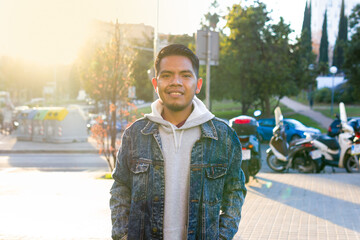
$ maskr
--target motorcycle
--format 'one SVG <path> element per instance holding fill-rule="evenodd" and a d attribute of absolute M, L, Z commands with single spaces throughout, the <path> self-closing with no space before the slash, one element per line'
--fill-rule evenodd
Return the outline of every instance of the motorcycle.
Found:
<path fill-rule="evenodd" d="M 320 170 L 324 170 L 325 166 L 329 166 L 343 168 L 345 167 L 346 171 L 350 173 L 355 171 L 359 171 L 360 140 L 360 133 L 359 129 L 354 130 L 348 123 L 344 102 L 339 104 L 340 114 L 340 118 L 337 116 L 340 122 L 340 127 L 341 131 L 334 137 L 330 137 L 326 135 L 321 135 L 313 139 L 313 144 L 318 149 L 314 152 L 317 156 L 321 156 L 322 162 L 321 160 Z"/>
<path fill-rule="evenodd" d="M 241 143 L 242 147 L 242 163 L 241 167 L 245 175 L 245 182 L 248 183 L 250 176 L 254 177 L 260 170 L 262 165 L 261 160 L 260 138 L 257 131 L 258 123 L 256 119 L 252 117 L 244 115 L 242 115 L 229 120 L 230 125 L 236 132 Z M 254 112 L 254 116 L 256 117 L 260 116 L 261 112 L 262 111 L 258 110 Z"/>
<path fill-rule="evenodd" d="M 300 172 L 307 173 L 312 173 L 319 172 L 319 167 L 318 167 L 321 162 L 321 156 L 312 153 L 317 150 L 312 143 L 311 139 L 297 139 L 293 141 L 289 145 L 286 140 L 286 136 L 282 113 L 280 107 L 277 107 L 274 112 L 275 116 L 276 125 L 273 130 L 273 135 L 269 143 L 270 148 L 266 150 L 267 156 L 266 160 L 268 165 L 273 171 L 278 172 L 282 172 L 291 168 Z"/>

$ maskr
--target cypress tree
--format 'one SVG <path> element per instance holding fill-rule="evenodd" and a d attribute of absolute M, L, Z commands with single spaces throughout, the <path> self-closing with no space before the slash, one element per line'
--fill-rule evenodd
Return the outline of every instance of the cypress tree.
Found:
<path fill-rule="evenodd" d="M 303 33 L 308 24 L 307 25 L 308 16 L 307 18 L 308 14 L 308 6 L 306 1 L 306 3 L 304 13 L 302 28 L 302 31 Z"/>
<path fill-rule="evenodd" d="M 312 39 L 311 24 L 311 13 L 312 9 L 311 4 L 311 0 L 310 0 L 308 14 L 308 27 L 307 25 L 308 31 L 308 35 L 309 47 L 309 51 L 312 51 Z"/>
<path fill-rule="evenodd" d="M 340 13 L 339 25 L 338 34 L 335 45 L 333 55 L 333 64 L 331 64 L 335 66 L 340 70 L 341 70 L 344 62 L 344 48 L 347 42 L 347 38 L 348 30 L 347 31 L 348 24 L 348 20 L 346 15 L 345 17 L 344 8 L 344 0 L 342 0 L 342 3 Z"/>
<path fill-rule="evenodd" d="M 325 10 L 324 18 L 323 23 L 322 29 L 322 33 L 320 45 L 319 56 L 319 69 L 321 73 L 326 74 L 328 71 L 328 47 L 329 43 L 328 43 L 327 24 L 327 10 Z"/>
<path fill-rule="evenodd" d="M 302 43 L 306 50 L 308 51 L 312 51 L 312 44 L 311 27 L 311 0 L 308 6 L 308 2 L 306 2 L 304 13 L 304 17 L 303 21 L 301 37 L 302 39 Z"/>

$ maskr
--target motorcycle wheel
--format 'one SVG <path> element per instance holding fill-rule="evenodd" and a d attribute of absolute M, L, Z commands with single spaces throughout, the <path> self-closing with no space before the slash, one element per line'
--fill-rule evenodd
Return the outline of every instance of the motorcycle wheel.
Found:
<path fill-rule="evenodd" d="M 280 162 L 272 152 L 271 152 L 267 155 L 267 159 L 266 160 L 268 165 L 273 171 L 278 172 L 283 172 L 285 170 L 285 166 Z"/>
<path fill-rule="evenodd" d="M 359 171 L 359 156 L 355 156 L 353 155 L 347 154 L 345 160 L 344 159 L 344 164 L 345 168 L 348 173 L 352 173 L 358 171 Z"/>
<path fill-rule="evenodd" d="M 302 157 L 296 157 L 293 161 L 296 163 L 305 163 L 303 164 L 296 164 L 296 166 L 297 170 L 301 173 L 317 173 L 319 168 L 316 163 L 312 160 L 305 161 L 307 160 Z"/>

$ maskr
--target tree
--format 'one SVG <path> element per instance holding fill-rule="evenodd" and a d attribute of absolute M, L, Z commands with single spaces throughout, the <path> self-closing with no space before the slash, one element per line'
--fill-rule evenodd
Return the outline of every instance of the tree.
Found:
<path fill-rule="evenodd" d="M 355 99 L 359 99 L 360 91 L 360 4 L 357 4 L 353 9 L 351 14 L 349 17 L 349 25 L 352 33 L 353 33 L 346 49 L 345 54 L 344 70 L 346 75 L 348 79 L 348 84 L 350 84 L 354 90 L 353 95 Z"/>
<path fill-rule="evenodd" d="M 219 5 L 217 1 L 218 0 L 214 0 L 211 4 L 210 7 L 209 12 L 204 15 L 204 18 L 206 19 L 202 19 L 201 26 L 202 29 L 205 30 L 209 29 L 210 30 L 215 31 L 220 18 L 220 15 L 214 11 L 219 7 Z"/>
<path fill-rule="evenodd" d="M 296 43 L 291 46 L 292 57 L 293 61 L 292 64 L 292 76 L 298 91 L 305 89 L 308 89 L 312 90 L 315 82 L 315 75 L 312 70 L 314 65 L 315 59 L 316 57 L 312 50 L 312 45 L 311 22 L 311 1 L 306 3 L 304 13 L 302 29 L 300 38 L 297 39 Z"/>
<path fill-rule="evenodd" d="M 304 50 L 306 50 L 307 51 L 303 53 L 306 55 L 307 55 L 309 54 L 307 53 L 312 51 L 312 43 L 311 24 L 311 0 L 308 6 L 308 2 L 306 2 L 304 13 L 303 23 L 302 27 L 301 36 L 302 40 L 301 43 L 303 46 Z"/>
<path fill-rule="evenodd" d="M 134 49 L 135 54 L 133 64 L 132 63 L 131 76 L 134 81 L 134 85 L 136 88 L 136 95 L 137 99 L 140 99 L 148 102 L 153 100 L 154 89 L 151 83 L 151 75 L 149 75 L 148 70 L 151 70 L 153 66 L 153 52 L 148 50 L 153 48 L 153 39 L 149 39 L 144 36 L 145 40 L 141 45 L 139 42 L 134 42 L 133 45 L 137 46 L 141 46 L 148 49 L 138 48 Z"/>
<path fill-rule="evenodd" d="M 328 72 L 328 49 L 329 43 L 328 43 L 327 24 L 327 11 L 326 9 L 324 16 L 323 24 L 322 29 L 322 33 L 320 45 L 319 56 L 319 69 L 320 73 L 325 74 L 329 73 Z"/>
<path fill-rule="evenodd" d="M 118 22 L 114 25 L 115 30 L 113 36 L 110 42 L 103 47 L 99 47 L 90 60 L 83 68 L 81 76 L 84 83 L 85 90 L 90 96 L 103 104 L 106 116 L 105 120 L 98 117 L 98 123 L 92 128 L 93 136 L 97 141 L 100 147 L 100 152 L 106 157 L 111 172 L 115 165 L 117 148 L 119 144 L 117 137 L 116 123 L 118 119 L 118 114 L 121 121 L 125 114 L 128 117 L 129 113 L 123 109 L 128 106 L 128 91 L 130 84 L 130 78 L 132 59 L 132 55 L 130 49 L 124 47 L 121 43 L 121 39 Z"/>
<path fill-rule="evenodd" d="M 344 11 L 345 6 L 344 5 L 344 0 L 342 0 L 342 3 L 340 13 L 339 25 L 338 34 L 335 45 L 333 55 L 333 60 L 332 65 L 337 67 L 338 71 L 342 71 L 342 69 L 344 62 L 344 49 L 346 45 L 348 39 L 347 35 L 348 31 L 348 22 L 347 15 L 346 17 Z"/>
<path fill-rule="evenodd" d="M 223 40 L 221 46 L 220 63 L 217 73 L 217 81 L 214 81 L 214 88 L 222 91 L 225 97 L 241 102 L 242 108 L 242 114 L 246 114 L 250 107 L 258 101 L 267 116 L 271 115 L 270 104 L 270 99 L 274 96 L 282 97 L 288 93 L 294 84 L 291 74 L 291 55 L 288 35 L 292 32 L 288 25 L 281 18 L 278 24 L 270 24 L 267 10 L 265 4 L 257 1 L 254 5 L 244 8 L 239 5 L 234 5 L 227 16 L 227 26 L 230 30 L 230 35 Z"/>

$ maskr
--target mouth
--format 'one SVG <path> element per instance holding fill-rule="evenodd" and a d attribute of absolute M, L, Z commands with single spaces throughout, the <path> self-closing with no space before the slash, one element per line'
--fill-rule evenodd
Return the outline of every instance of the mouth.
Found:
<path fill-rule="evenodd" d="M 170 96 L 174 97 L 178 97 L 184 95 L 184 93 L 180 91 L 169 91 L 167 92 Z"/>

